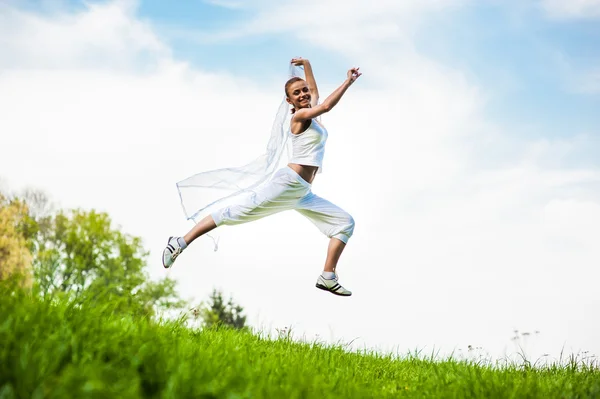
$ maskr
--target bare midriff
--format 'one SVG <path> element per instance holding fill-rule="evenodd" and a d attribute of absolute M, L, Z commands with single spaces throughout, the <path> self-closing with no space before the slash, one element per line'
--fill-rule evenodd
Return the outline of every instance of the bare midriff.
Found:
<path fill-rule="evenodd" d="M 318 170 L 317 166 L 302 165 L 293 163 L 289 163 L 288 166 L 301 176 L 301 177 L 311 185 L 316 175 Z"/>

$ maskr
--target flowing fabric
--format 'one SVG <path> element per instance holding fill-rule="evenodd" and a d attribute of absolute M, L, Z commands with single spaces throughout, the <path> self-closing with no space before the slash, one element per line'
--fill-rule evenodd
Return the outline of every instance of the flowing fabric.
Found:
<path fill-rule="evenodd" d="M 212 170 L 198 173 L 177 183 L 177 187 L 186 218 L 197 223 L 205 216 L 222 207 L 240 200 L 242 196 L 252 196 L 257 187 L 269 180 L 272 176 L 286 160 L 289 155 L 288 139 L 289 135 L 289 125 L 291 117 L 290 106 L 284 94 L 273 124 L 270 137 L 266 148 L 266 152 L 251 162 L 242 166 Z M 303 69 L 290 64 L 289 78 L 297 76 L 304 78 Z M 216 241 L 215 242 L 215 250 L 217 250 Z"/>

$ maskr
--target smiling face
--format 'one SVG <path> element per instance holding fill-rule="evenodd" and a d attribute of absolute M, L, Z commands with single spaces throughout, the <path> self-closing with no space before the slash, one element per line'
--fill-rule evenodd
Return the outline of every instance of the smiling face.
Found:
<path fill-rule="evenodd" d="M 304 80 L 297 78 L 289 81 L 286 85 L 287 102 L 293 106 L 295 110 L 302 108 L 307 108 L 311 106 L 311 94 L 307 84 Z"/>

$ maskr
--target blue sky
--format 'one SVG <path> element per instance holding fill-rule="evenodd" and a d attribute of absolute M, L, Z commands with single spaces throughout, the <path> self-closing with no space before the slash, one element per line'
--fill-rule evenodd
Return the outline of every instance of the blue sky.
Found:
<path fill-rule="evenodd" d="M 191 1 L 176 5 L 157 0 L 151 0 L 140 3 L 139 13 L 142 18 L 146 18 L 161 31 L 172 46 L 176 56 L 210 71 L 225 71 L 230 73 L 259 78 L 281 75 L 282 71 L 281 65 L 286 63 L 291 57 L 300 56 L 314 60 L 315 66 L 319 68 L 320 78 L 332 79 L 346 69 L 346 64 L 328 52 L 284 35 L 252 35 L 230 39 L 210 39 L 214 34 L 232 29 L 253 17 L 255 10 L 243 8 L 229 8 L 200 1 Z"/>
<path fill-rule="evenodd" d="M 472 82 L 482 87 L 489 95 L 485 111 L 487 118 L 521 135 L 521 125 L 538 127 L 528 130 L 528 134 L 543 137 L 558 137 L 581 133 L 598 133 L 600 122 L 600 93 L 578 93 L 573 90 L 573 79 L 586 72 L 600 69 L 600 24 L 593 18 L 557 20 L 545 16 L 536 2 L 515 3 L 486 1 L 474 3 L 431 14 L 421 23 L 414 40 L 415 49 L 422 55 L 462 71 Z M 160 32 L 164 41 L 168 42 L 176 57 L 207 71 L 224 72 L 260 79 L 268 79 L 282 74 L 281 64 L 293 56 L 299 55 L 313 60 L 320 79 L 333 82 L 347 66 L 344 58 L 326 49 L 298 40 L 290 34 L 259 34 L 231 39 L 210 39 L 214 34 L 233 29 L 253 18 L 260 11 L 254 2 L 248 2 L 245 7 L 226 7 L 199 0 L 179 2 L 167 2 L 159 0 L 142 0 L 137 7 L 137 14 Z M 27 9 L 47 11 L 57 9 L 57 2 L 73 10 L 84 10 L 84 3 L 73 0 L 59 2 L 51 1 L 16 3 Z"/>
<path fill-rule="evenodd" d="M 594 67 L 600 68 L 600 25 L 596 20 L 580 20 L 556 21 L 545 17 L 533 2 L 528 6 L 517 6 L 511 3 L 480 2 L 472 5 L 434 14 L 420 26 L 415 39 L 415 48 L 421 54 L 462 71 L 491 95 L 486 111 L 489 118 L 510 130 L 520 132 L 519 125 L 538 126 L 538 130 L 530 130 L 528 134 L 555 137 L 566 136 L 576 133 L 598 133 L 600 122 L 600 93 L 574 93 L 563 63 L 567 62 L 574 76 Z M 260 77 L 280 73 L 280 64 L 288 59 L 290 55 L 302 55 L 313 60 L 321 79 L 332 80 L 345 68 L 344 60 L 324 49 L 304 43 L 289 35 L 258 35 L 206 44 L 192 38 L 196 34 L 209 36 L 214 31 L 218 32 L 232 28 L 253 16 L 253 8 L 229 8 L 198 1 L 167 4 L 161 0 L 142 1 L 138 13 L 165 32 L 177 56 L 206 69 Z"/>
<path fill-rule="evenodd" d="M 433 20 L 421 32 L 422 36 L 417 46 L 424 53 L 466 72 L 484 87 L 491 91 L 493 97 L 487 107 L 488 115 L 499 123 L 518 129 L 519 124 L 534 124 L 540 126 L 539 131 L 533 134 L 551 136 L 563 136 L 578 132 L 598 133 L 600 122 L 600 92 L 593 95 L 572 92 L 562 61 L 569 62 L 575 73 L 600 64 L 600 26 L 595 20 L 557 21 L 548 20 L 535 8 L 515 10 L 509 5 L 488 4 L 482 3 L 475 6 L 462 8 L 447 19 L 447 15 Z M 509 87 L 502 87 L 508 79 Z"/>
<path fill-rule="evenodd" d="M 490 96 L 485 112 L 489 119 L 506 128 L 507 132 L 523 133 L 522 125 L 530 127 L 527 134 L 539 137 L 562 137 L 580 133 L 597 134 L 600 124 L 600 95 L 576 93 L 570 87 L 571 83 L 565 75 L 565 61 L 574 69 L 570 73 L 586 72 L 587 68 L 600 64 L 600 25 L 595 20 L 555 21 L 547 19 L 534 6 L 515 9 L 510 5 L 502 5 L 483 2 L 436 15 L 420 27 L 415 43 L 417 51 L 426 56 L 452 66 L 466 73 L 469 78 L 489 92 Z M 272 36 L 262 35 L 229 41 L 220 41 L 209 46 L 175 36 L 172 41 L 176 54 L 205 68 L 255 76 L 278 73 L 280 64 L 291 54 L 303 55 L 313 60 L 321 79 L 333 79 L 344 67 L 341 60 L 328 52 L 285 35 Z M 173 27 L 208 34 L 212 31 L 233 26 L 252 15 L 252 11 L 225 8 L 200 2 L 189 2 L 176 6 L 155 1 L 141 3 L 140 14 L 168 30 Z"/>

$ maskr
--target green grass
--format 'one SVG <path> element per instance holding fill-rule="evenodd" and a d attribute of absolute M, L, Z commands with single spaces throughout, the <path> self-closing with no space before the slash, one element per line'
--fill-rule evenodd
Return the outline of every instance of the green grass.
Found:
<path fill-rule="evenodd" d="M 414 357 L 398 360 L 383 355 L 350 353 L 341 348 L 299 343 L 284 339 L 269 340 L 250 333 L 227 330 L 193 331 L 174 322 L 162 323 L 114 315 L 111 304 L 86 304 L 78 306 L 59 301 L 49 302 L 27 295 L 13 294 L 0 289 L 0 398 L 333 398 L 600 398 L 600 374 L 596 369 L 575 364 L 537 368 L 515 366 L 495 368 L 451 360 L 429 361 Z"/>

